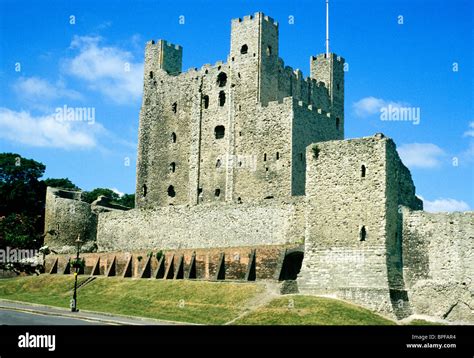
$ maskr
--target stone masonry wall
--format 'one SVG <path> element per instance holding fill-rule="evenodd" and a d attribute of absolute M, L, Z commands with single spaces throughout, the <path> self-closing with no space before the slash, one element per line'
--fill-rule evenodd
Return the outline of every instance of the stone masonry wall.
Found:
<path fill-rule="evenodd" d="M 44 243 L 53 249 L 58 252 L 74 252 L 76 246 L 75 242 L 80 234 L 81 241 L 85 241 L 84 247 L 91 249 L 95 241 L 96 235 L 97 216 L 91 209 L 91 205 L 80 200 L 81 192 L 70 191 L 48 187 L 46 195 L 45 216 L 45 236 Z"/>
<path fill-rule="evenodd" d="M 474 212 L 438 213 L 429 213 L 421 211 L 414 211 L 404 207 L 402 211 L 403 221 L 403 253 L 404 275 L 405 281 L 408 288 L 410 302 L 415 313 L 429 315 L 454 321 L 474 322 Z"/>
<path fill-rule="evenodd" d="M 142 249 L 155 249 L 159 250 L 176 249 L 271 245 L 278 245 L 296 242 L 302 242 L 304 238 L 304 203 L 300 201 L 288 202 L 264 201 L 258 205 L 248 204 L 206 204 L 195 206 L 171 206 L 146 210 L 137 209 L 119 213 L 99 213 L 97 240 L 99 251 L 114 251 L 118 250 L 131 251 Z"/>
<path fill-rule="evenodd" d="M 309 146 L 306 155 L 307 165 L 306 188 L 307 203 L 305 253 L 302 269 L 298 279 L 300 290 L 304 292 L 333 295 L 356 302 L 374 310 L 399 317 L 407 315 L 409 311 L 405 304 L 406 295 L 400 282 L 400 253 L 401 247 L 397 246 L 397 225 L 398 183 L 397 175 L 398 167 L 396 151 L 392 141 L 382 135 L 343 141 L 331 141 Z M 393 304 L 398 303 L 403 302 L 401 310 Z"/>

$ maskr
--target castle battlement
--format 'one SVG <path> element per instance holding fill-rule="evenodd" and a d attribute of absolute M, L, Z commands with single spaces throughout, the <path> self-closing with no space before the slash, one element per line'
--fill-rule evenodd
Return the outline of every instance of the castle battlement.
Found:
<path fill-rule="evenodd" d="M 253 22 L 257 20 L 261 19 L 266 22 L 273 25 L 273 26 L 277 27 L 280 25 L 274 19 L 266 15 L 265 15 L 261 12 L 257 12 L 252 15 L 247 15 L 242 18 L 235 18 L 231 20 L 232 24 L 232 25 L 236 24 Z"/>

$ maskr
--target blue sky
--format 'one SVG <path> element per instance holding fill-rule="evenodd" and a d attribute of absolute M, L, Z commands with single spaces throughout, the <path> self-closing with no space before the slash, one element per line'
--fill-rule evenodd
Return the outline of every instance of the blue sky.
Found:
<path fill-rule="evenodd" d="M 147 40 L 163 38 L 184 47 L 183 69 L 227 59 L 230 41 L 230 19 L 261 11 L 280 22 L 280 55 L 288 66 L 301 69 L 305 76 L 309 75 L 309 56 L 324 52 L 325 28 L 325 0 L 299 1 L 247 1 L 243 0 L 209 1 L 45 1 L 0 0 L 0 152 L 15 152 L 42 162 L 47 166 L 46 177 L 68 177 L 85 191 L 104 186 L 128 193 L 134 192 L 138 117 L 141 98 L 144 44 Z M 417 189 L 429 210 L 473 210 L 474 204 L 473 17 L 473 3 L 468 0 L 427 1 L 363 0 L 331 0 L 331 50 L 344 57 L 349 65 L 346 75 L 345 122 L 346 139 L 382 132 L 393 138 L 405 163 L 411 170 Z M 78 122 L 61 121 L 53 116 L 64 106 L 94 108 L 94 120 Z M 419 110 L 419 121 L 381 121 L 380 108 L 413 109 L 413 120 Z"/>

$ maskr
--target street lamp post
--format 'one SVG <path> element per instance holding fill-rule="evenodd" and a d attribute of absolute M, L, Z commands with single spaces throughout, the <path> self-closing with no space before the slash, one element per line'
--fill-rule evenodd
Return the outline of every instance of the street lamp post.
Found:
<path fill-rule="evenodd" d="M 77 305 L 77 279 L 79 267 L 79 259 L 80 247 L 82 243 L 80 239 L 80 235 L 78 235 L 78 237 L 76 241 L 77 249 L 77 253 L 75 263 L 75 270 L 74 274 L 75 278 L 74 289 L 73 297 L 70 304 L 72 313 L 73 312 L 78 312 Z"/>

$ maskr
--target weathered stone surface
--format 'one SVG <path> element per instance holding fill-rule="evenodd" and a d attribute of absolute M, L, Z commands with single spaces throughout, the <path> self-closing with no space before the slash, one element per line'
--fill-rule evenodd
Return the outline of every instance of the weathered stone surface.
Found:
<path fill-rule="evenodd" d="M 151 209 L 137 209 L 124 212 L 116 212 L 104 213 L 99 215 L 97 242 L 100 251 L 152 249 L 206 248 L 219 247 L 251 246 L 283 244 L 304 241 L 304 202 L 300 200 L 285 203 L 269 200 L 257 205 L 243 203 L 238 205 L 229 204 L 225 205 L 206 204 L 194 206 L 173 206 Z"/>
<path fill-rule="evenodd" d="M 91 206 L 80 201 L 80 194 L 48 189 L 46 204 L 46 242 L 58 252 L 73 251 L 77 234 L 86 240 L 85 250 L 100 250 L 86 259 L 86 272 L 91 270 L 100 254 L 100 272 L 105 272 L 116 256 L 116 275 L 121 275 L 130 256 L 131 275 L 137 277 L 149 263 L 153 276 L 162 278 L 168 272 L 180 272 L 174 265 L 183 256 L 184 277 L 190 274 L 198 279 L 215 279 L 219 265 L 225 268 L 225 279 L 249 279 L 249 257 L 256 248 L 255 279 L 292 280 L 301 262 L 301 249 L 296 247 L 304 242 L 304 261 L 297 280 L 282 285 L 282 289 L 342 298 L 396 318 L 417 314 L 425 314 L 453 321 L 473 323 L 474 231 L 474 213 L 430 214 L 423 212 L 423 203 L 416 196 L 411 174 L 401 161 L 392 140 L 379 133 L 371 137 L 344 140 L 344 59 L 334 54 L 310 57 L 311 77 L 305 79 L 300 71 L 285 65 L 278 53 L 278 24 L 261 12 L 232 21 L 230 51 L 227 61 L 182 72 L 182 48 L 162 40 L 147 43 L 145 53 L 144 94 L 140 113 L 135 210 L 121 211 L 100 199 Z M 159 267 L 157 258 L 145 259 L 151 250 L 168 250 Z M 64 267 L 66 260 L 60 256 L 58 266 Z M 59 236 L 53 231 L 59 226 Z"/>

